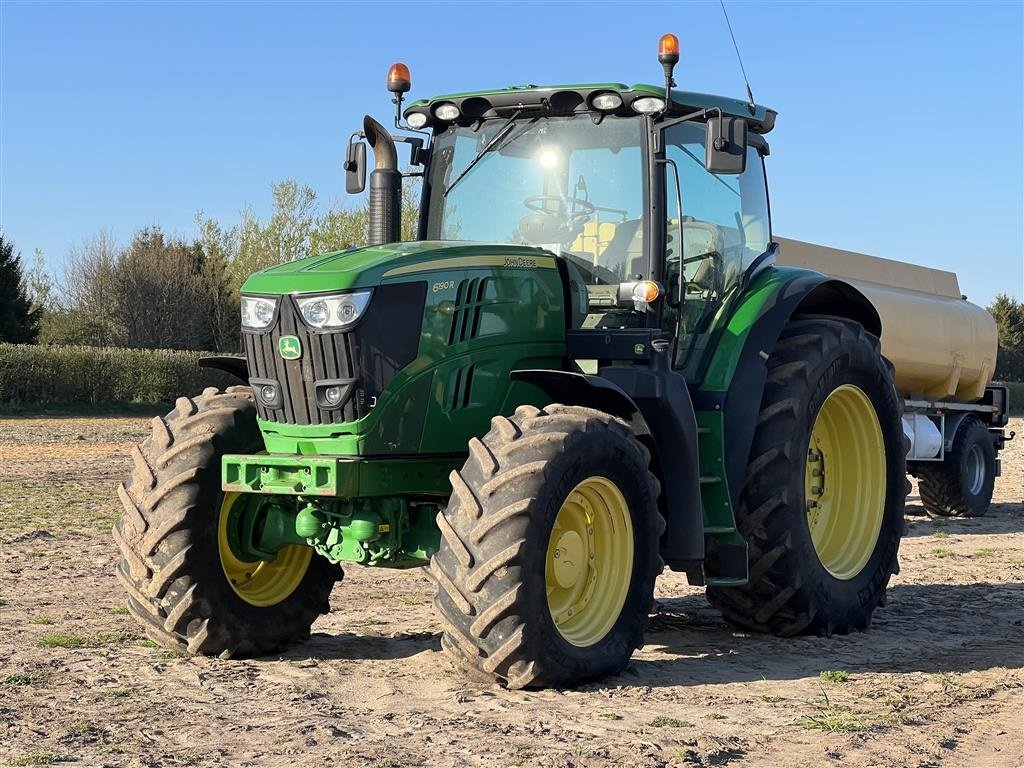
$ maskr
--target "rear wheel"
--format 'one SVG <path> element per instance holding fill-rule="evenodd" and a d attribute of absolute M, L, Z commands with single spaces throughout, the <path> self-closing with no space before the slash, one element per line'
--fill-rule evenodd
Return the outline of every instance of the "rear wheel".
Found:
<path fill-rule="evenodd" d="M 488 434 L 470 442 L 470 457 L 462 471 L 452 473 L 453 497 L 437 520 L 443 536 L 440 550 L 433 559 L 430 571 L 438 585 L 437 603 L 444 631 L 441 643 L 462 669 L 510 687 L 571 686 L 621 671 L 636 648 L 640 647 L 653 599 L 653 582 L 662 565 L 657 548 L 664 522 L 657 508 L 658 485 L 648 468 L 649 454 L 622 421 L 592 409 L 552 405 L 543 410 L 522 406 L 512 418 L 496 417 Z"/>
<path fill-rule="evenodd" d="M 749 629 L 785 635 L 843 633 L 868 627 L 874 609 L 882 603 L 890 576 L 898 570 L 897 555 L 902 532 L 906 479 L 900 402 L 893 387 L 891 369 L 880 355 L 878 341 L 857 323 L 829 318 L 790 320 L 768 362 L 768 376 L 736 520 L 749 547 L 749 583 L 741 587 L 709 587 L 707 595 L 729 621 Z"/>
<path fill-rule="evenodd" d="M 992 497 L 996 474 L 996 453 L 992 438 L 986 426 L 975 416 L 969 415 L 962 420 L 957 428 L 950 451 L 941 463 L 919 463 L 915 467 L 923 507 L 930 515 L 940 517 L 976 517 L 986 513 Z"/>
<path fill-rule="evenodd" d="M 180 398 L 170 415 L 153 419 L 152 435 L 133 451 L 134 469 L 129 481 L 118 488 L 124 511 L 112 532 L 121 554 L 116 573 L 128 594 L 129 611 L 142 623 L 148 637 L 168 648 L 206 655 L 255 656 L 278 651 L 308 638 L 311 624 L 322 613 L 326 613 L 333 584 L 341 577 L 341 570 L 305 546 L 287 545 L 266 561 L 239 556 L 233 548 L 246 506 L 260 503 L 260 496 L 221 492 L 220 457 L 226 453 L 256 453 L 264 450 L 250 390 L 246 387 L 233 387 L 224 392 L 211 388 L 196 398 Z"/>

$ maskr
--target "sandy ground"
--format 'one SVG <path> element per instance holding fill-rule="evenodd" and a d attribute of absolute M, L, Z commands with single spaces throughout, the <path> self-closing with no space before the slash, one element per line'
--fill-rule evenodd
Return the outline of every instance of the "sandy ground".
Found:
<path fill-rule="evenodd" d="M 332 612 L 316 624 L 311 642 L 282 657 L 248 661 L 185 658 L 151 645 L 131 620 L 113 573 L 116 552 L 108 531 L 118 511 L 114 486 L 126 469 L 126 446 L 146 434 L 146 419 L 0 419 L 0 765 L 35 765 L 73 761 L 80 766 L 323 766 L 600 766 L 1024 766 L 1024 438 L 1006 451 L 991 513 L 981 520 L 929 521 L 912 495 L 900 558 L 902 567 L 870 632 L 849 637 L 782 639 L 736 633 L 683 578 L 669 573 L 658 582 L 659 607 L 642 649 L 622 676 L 576 691 L 513 692 L 468 683 L 452 670 L 440 648 L 430 585 L 421 573 L 352 568 L 332 596 Z M 1024 434 L 1024 420 L 1010 426 Z"/>

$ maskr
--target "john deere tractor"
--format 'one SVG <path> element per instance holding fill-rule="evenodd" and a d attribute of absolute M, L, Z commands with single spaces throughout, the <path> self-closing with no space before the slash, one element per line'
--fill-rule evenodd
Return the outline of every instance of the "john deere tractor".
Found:
<path fill-rule="evenodd" d="M 119 492 L 125 511 L 114 531 L 131 611 L 155 642 L 191 653 L 243 657 L 274 653 L 306 639 L 346 567 L 425 568 L 434 582 L 442 645 L 459 668 L 509 686 L 571 686 L 619 672 L 643 643 L 656 577 L 666 568 L 685 573 L 737 627 L 782 635 L 846 633 L 866 629 L 896 567 L 906 483 L 901 408 L 890 365 L 879 353 L 881 322 L 870 302 L 852 285 L 810 270 L 778 267 L 771 232 L 764 162 L 777 113 L 755 103 L 676 90 L 671 79 L 679 42 L 669 34 L 660 43 L 665 86 L 602 84 L 543 87 L 530 85 L 404 103 L 410 80 L 404 64 L 392 67 L 388 82 L 396 106 L 395 135 L 369 116 L 350 142 L 346 166 L 349 192 L 364 190 L 369 145 L 369 245 L 284 263 L 250 276 L 242 288 L 243 357 L 208 358 L 204 363 L 237 374 L 240 385 L 181 398 L 134 453 L 134 472 Z M 399 242 L 400 189 L 409 175 L 422 176 L 419 241 Z M 399 145 L 409 149 L 407 172 L 399 171 Z"/>

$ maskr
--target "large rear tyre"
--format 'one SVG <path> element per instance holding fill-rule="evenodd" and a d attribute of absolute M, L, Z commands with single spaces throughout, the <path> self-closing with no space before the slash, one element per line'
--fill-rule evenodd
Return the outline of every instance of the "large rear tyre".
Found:
<path fill-rule="evenodd" d="M 941 463 L 919 463 L 913 468 L 919 481 L 919 490 L 923 506 L 928 514 L 935 517 L 974 517 L 984 515 L 987 511 L 993 495 L 997 464 L 994 444 L 986 426 L 976 416 L 970 415 L 963 419 L 957 428 L 950 451 Z"/>
<path fill-rule="evenodd" d="M 211 387 L 196 398 L 179 397 L 174 412 L 154 419 L 151 436 L 133 450 L 134 468 L 130 479 L 117 490 L 124 510 L 112 533 L 121 553 L 116 574 L 127 592 L 129 611 L 143 626 L 148 637 L 167 648 L 196 654 L 243 657 L 270 654 L 307 639 L 314 619 L 329 610 L 328 599 L 333 585 L 341 576 L 341 570 L 305 546 L 285 546 L 272 561 L 249 561 L 232 553 L 227 539 L 234 511 L 248 499 L 221 492 L 220 457 L 226 453 L 256 453 L 264 450 L 249 387 L 232 387 L 223 392 Z"/>
<path fill-rule="evenodd" d="M 890 367 L 880 355 L 878 340 L 856 323 L 832 318 L 812 317 L 789 321 L 767 363 L 768 375 L 737 515 L 738 528 L 748 543 L 749 583 L 741 587 L 708 587 L 708 598 L 729 621 L 744 628 L 784 635 L 845 633 L 868 628 L 873 611 L 883 602 L 890 576 L 898 571 L 897 553 L 903 528 L 903 510 L 907 487 L 900 401 L 894 389 Z"/>
<path fill-rule="evenodd" d="M 512 418 L 496 417 L 484 438 L 470 440 L 470 457 L 462 470 L 451 475 L 454 492 L 448 506 L 437 517 L 443 540 L 430 568 L 438 587 L 436 602 L 443 628 L 442 644 L 463 671 L 513 688 L 576 685 L 623 671 L 635 649 L 640 647 L 652 604 L 654 580 L 662 568 L 658 543 L 665 524 L 657 508 L 658 484 L 648 468 L 649 454 L 624 423 L 604 413 L 586 408 L 552 405 L 541 410 L 523 405 Z"/>

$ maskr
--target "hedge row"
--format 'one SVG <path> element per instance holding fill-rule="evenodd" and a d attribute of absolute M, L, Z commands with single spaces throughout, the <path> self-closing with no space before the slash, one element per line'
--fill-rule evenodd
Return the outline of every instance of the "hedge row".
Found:
<path fill-rule="evenodd" d="M 138 349 L 0 344 L 0 403 L 22 404 L 35 403 L 171 403 L 180 395 L 195 394 L 210 386 L 224 387 L 240 383 L 228 374 L 198 366 L 198 358 L 209 353 Z"/>

